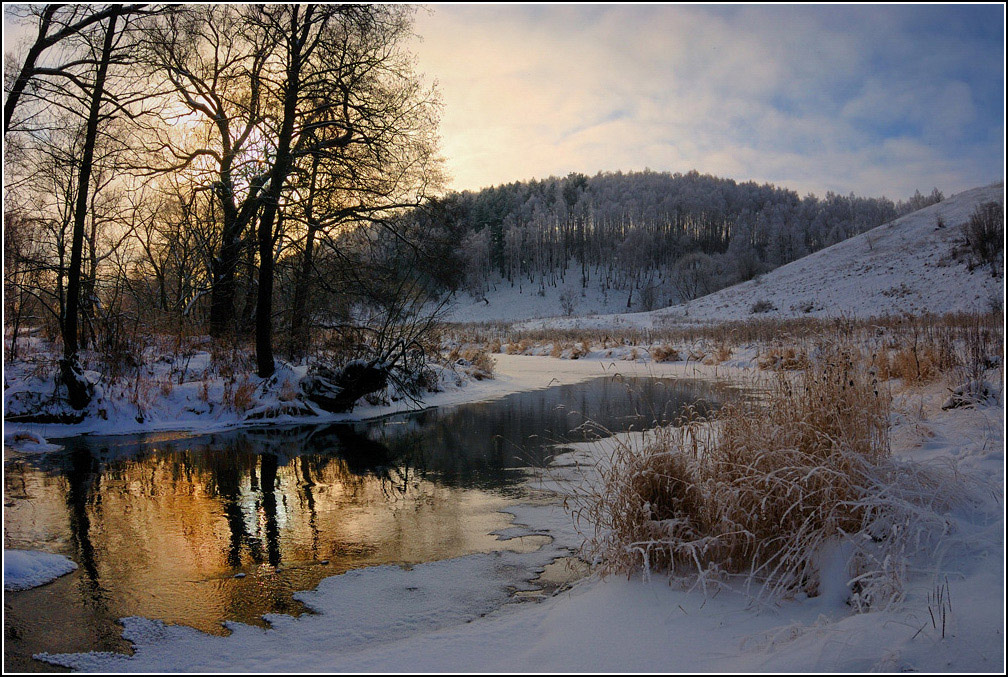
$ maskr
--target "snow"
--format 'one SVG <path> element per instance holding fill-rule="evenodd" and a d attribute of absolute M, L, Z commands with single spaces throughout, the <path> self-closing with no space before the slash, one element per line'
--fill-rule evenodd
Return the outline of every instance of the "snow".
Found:
<path fill-rule="evenodd" d="M 318 614 L 296 617 L 270 614 L 268 630 L 229 622 L 230 636 L 218 637 L 144 618 L 124 618 L 124 636 L 135 645 L 135 656 L 101 652 L 39 656 L 54 664 L 92 671 L 411 671 L 909 672 L 1003 672 L 1005 667 L 1004 376 L 988 373 L 987 396 L 972 406 L 942 409 L 955 382 L 898 391 L 890 443 L 897 457 L 923 463 L 951 463 L 971 489 L 974 499 L 943 515 L 950 529 L 940 548 L 916 554 L 904 580 L 905 600 L 886 610 L 857 614 L 844 602 L 849 591 L 840 551 L 822 553 L 824 594 L 758 605 L 730 581 L 713 594 L 672 585 L 660 577 L 589 577 L 542 602 L 515 602 L 511 593 L 557 557 L 570 555 L 582 540 L 560 502 L 541 500 L 510 508 L 514 524 L 498 533 L 503 550 L 403 568 L 387 566 L 357 570 L 323 580 L 316 589 L 296 595 Z M 960 226 L 979 202 L 1003 199 L 1003 184 L 970 190 L 776 270 L 761 278 L 680 306 L 650 313 L 538 320 L 555 326 L 646 327 L 667 323 L 750 319 L 753 304 L 764 299 L 776 308 L 767 316 L 847 316 L 985 310 L 1002 292 L 1004 280 L 949 257 Z M 448 406 L 613 374 L 745 379 L 754 374 L 752 349 L 738 349 L 728 363 L 717 366 L 627 359 L 629 350 L 595 351 L 578 360 L 498 354 L 495 379 L 478 381 L 442 374 L 443 391 L 426 397 L 425 406 Z M 62 434 L 168 429 L 201 431 L 249 423 L 240 414 L 219 412 L 215 417 L 187 413 L 198 385 L 177 387 L 144 423 L 131 422 L 130 412 L 118 412 L 74 426 L 8 426 L 5 442 L 26 448 Z M 565 491 L 607 453 L 605 444 L 572 446 L 545 476 L 529 478 L 531 489 Z M 548 313 L 549 297 L 533 308 L 512 292 L 492 299 L 483 316 L 461 307 L 455 317 L 467 319 L 519 318 Z M 353 414 L 312 418 L 317 421 L 373 417 L 416 406 L 404 400 L 390 404 L 360 406 Z M 509 551 L 506 539 L 546 533 L 553 539 L 534 553 Z M 946 584 L 951 596 L 944 628 L 930 619 L 938 608 L 932 594 Z M 5 551 L 5 588 L 10 551 Z M 935 229 L 940 214 L 948 225 Z"/>
<path fill-rule="evenodd" d="M 628 375 L 715 376 L 719 370 L 692 363 L 652 363 L 644 359 L 629 361 L 607 356 L 605 351 L 597 351 L 579 360 L 558 360 L 550 358 L 494 354 L 499 373 L 494 379 L 473 380 L 464 374 L 443 370 L 440 382 L 441 392 L 425 394 L 420 404 L 405 398 L 386 404 L 359 403 L 351 413 L 330 413 L 305 405 L 298 408 L 309 414 L 278 413 L 286 403 L 276 395 L 285 379 L 296 381 L 306 369 L 283 367 L 277 371 L 280 382 L 262 396 L 263 380 L 253 376 L 255 405 L 243 413 L 220 406 L 210 411 L 199 393 L 203 381 L 197 380 L 174 386 L 168 395 L 155 395 L 143 421 L 136 420 L 136 408 L 126 398 L 109 395 L 92 405 L 104 413 L 92 415 L 75 424 L 5 423 L 5 444 L 21 451 L 38 452 L 57 450 L 59 446 L 46 444 L 45 438 L 57 438 L 80 434 L 121 434 L 171 431 L 208 433 L 236 427 L 301 423 L 316 424 L 360 420 L 431 407 L 441 407 L 499 398 L 513 393 L 581 382 L 596 377 L 618 374 Z M 32 389 L 52 391 L 51 384 L 26 382 L 15 374 L 7 374 L 13 385 L 4 391 L 6 410 L 15 393 Z M 210 381 L 210 402 L 221 402 L 224 385 L 218 379 Z M 268 411 L 273 415 L 262 420 L 254 416 Z M 19 364 L 8 370 L 16 373 Z"/>
<path fill-rule="evenodd" d="M 475 322 L 512 321 L 557 316 L 562 310 L 561 297 L 567 292 L 574 300 L 574 313 L 578 316 L 618 313 L 627 309 L 628 290 L 610 290 L 604 293 L 596 282 L 590 282 L 586 288 L 582 288 L 579 265 L 572 263 L 555 287 L 548 285 L 540 291 L 538 284 L 523 283 L 511 285 L 505 280 L 497 280 L 496 287 L 486 292 L 485 299 L 474 299 L 466 292 L 457 293 L 444 316 L 444 320 L 450 322 Z M 592 271 L 592 281 L 603 276 Z"/>
<path fill-rule="evenodd" d="M 4 549 L 3 558 L 4 591 L 18 591 L 41 586 L 77 569 L 77 564 L 66 557 L 61 555 L 37 551 L 15 550 Z"/>
<path fill-rule="evenodd" d="M 417 565 L 409 569 L 387 566 L 368 568 L 325 579 L 316 590 L 297 595 L 318 615 L 269 616 L 269 630 L 231 623 L 229 637 L 216 637 L 142 618 L 124 618 L 125 636 L 135 645 L 135 656 L 98 652 L 40 657 L 55 664 L 90 671 L 411 671 L 708 671 L 723 672 L 1004 671 L 1003 391 L 994 402 L 943 411 L 944 383 L 899 394 L 893 433 L 894 454 L 921 462 L 956 460 L 962 476 L 976 478 L 979 500 L 947 514 L 951 533 L 945 547 L 918 556 L 907 578 L 905 601 L 888 610 L 857 614 L 845 603 L 847 584 L 838 553 L 824 553 L 825 594 L 758 605 L 730 582 L 713 595 L 672 585 L 660 577 L 590 577 L 542 602 L 509 602 L 509 586 L 577 547 L 580 540 L 569 515 L 559 503 L 540 501 L 508 509 L 516 516 L 513 525 L 499 533 L 501 538 L 548 532 L 554 541 L 531 554 L 503 551 Z M 573 380 L 594 372 L 599 363 L 551 359 L 528 357 L 502 356 L 498 366 L 502 388 L 538 386 L 548 379 Z M 604 442 L 573 444 L 544 475 L 529 479 L 532 488 L 560 490 L 580 480 L 610 448 Z M 944 632 L 929 619 L 937 607 L 930 595 L 946 582 L 952 598 Z M 683 364 L 636 366 L 682 370 Z"/>

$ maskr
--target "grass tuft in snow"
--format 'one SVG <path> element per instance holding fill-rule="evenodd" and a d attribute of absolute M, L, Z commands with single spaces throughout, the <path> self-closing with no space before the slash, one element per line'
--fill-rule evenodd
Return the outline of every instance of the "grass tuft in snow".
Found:
<path fill-rule="evenodd" d="M 703 587 L 728 575 L 741 575 L 757 600 L 803 593 L 811 597 L 840 590 L 845 602 L 860 611 L 900 601 L 908 558 L 927 541 L 950 530 L 943 513 L 965 497 L 965 481 L 951 468 L 907 463 L 891 459 L 889 441 L 891 397 L 857 350 L 835 344 L 820 349 L 817 357 L 798 373 L 777 372 L 771 386 L 762 400 L 726 404 L 711 420 L 692 416 L 681 425 L 658 428 L 635 440 L 618 442 L 608 462 L 600 468 L 600 480 L 573 498 L 576 524 L 587 533 L 583 556 L 607 573 L 660 572 L 692 579 Z"/>

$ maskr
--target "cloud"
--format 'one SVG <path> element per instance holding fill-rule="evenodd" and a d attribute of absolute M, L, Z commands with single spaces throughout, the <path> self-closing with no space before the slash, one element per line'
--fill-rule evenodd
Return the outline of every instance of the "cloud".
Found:
<path fill-rule="evenodd" d="M 991 32 L 987 24 L 1004 16 L 994 8 L 961 16 L 955 8 L 799 6 L 486 6 L 438 6 L 417 19 L 419 68 L 438 80 L 446 104 L 441 128 L 444 152 L 458 190 L 576 171 L 651 169 L 677 171 L 695 169 L 743 180 L 771 181 L 804 192 L 847 191 L 900 198 L 936 185 L 948 193 L 1003 177 L 1003 31 Z"/>

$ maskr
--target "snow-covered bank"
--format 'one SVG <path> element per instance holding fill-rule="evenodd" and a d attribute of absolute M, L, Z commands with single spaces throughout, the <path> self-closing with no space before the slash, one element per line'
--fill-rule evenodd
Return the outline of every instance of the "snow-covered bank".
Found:
<path fill-rule="evenodd" d="M 14 550 L 3 549 L 3 578 L 5 591 L 15 591 L 24 590 L 46 584 L 65 574 L 72 572 L 78 568 L 77 564 L 63 555 L 36 551 Z"/>
<path fill-rule="evenodd" d="M 921 462 L 955 462 L 958 472 L 976 482 L 976 500 L 947 513 L 947 547 L 916 554 L 904 580 L 906 599 L 888 610 L 857 614 L 845 602 L 850 586 L 842 568 L 831 570 L 820 597 L 782 600 L 777 605 L 754 608 L 749 598 L 730 585 L 707 597 L 699 590 L 681 590 L 660 579 L 590 578 L 541 604 L 507 604 L 507 586 L 517 572 L 537 568 L 581 542 L 567 513 L 557 504 L 517 506 L 511 536 L 548 530 L 555 540 L 538 552 L 479 555 L 419 565 L 409 570 L 380 566 L 326 579 L 317 590 L 298 596 L 321 614 L 301 617 L 271 616 L 271 630 L 234 625 L 231 637 L 220 638 L 139 618 L 126 619 L 126 636 L 136 644 L 136 656 L 96 653 L 45 657 L 56 664 L 97 671 L 590 671 L 1004 671 L 1004 645 L 1003 392 L 995 402 L 973 408 L 940 409 L 947 393 L 941 384 L 899 393 L 892 437 L 894 454 Z M 548 385 L 550 381 L 571 382 L 599 374 L 600 362 L 500 356 L 498 384 L 486 390 Z M 578 445 L 573 453 L 556 458 L 559 467 L 546 478 L 546 488 L 576 481 L 607 448 L 603 445 Z M 616 364 L 629 370 L 702 373 L 703 365 Z M 952 602 L 945 607 L 932 596 L 944 585 Z"/>
<path fill-rule="evenodd" d="M 197 395 L 198 383 L 177 387 L 141 422 L 120 402 L 121 408 L 104 416 L 91 416 L 76 424 L 5 423 L 5 444 L 22 451 L 36 452 L 59 448 L 45 446 L 47 438 L 58 438 L 81 434 L 124 434 L 162 431 L 211 432 L 246 426 L 289 424 L 319 424 L 361 420 L 425 408 L 451 406 L 499 398 L 514 393 L 581 382 L 592 378 L 619 374 L 713 378 L 730 373 L 731 366 L 711 367 L 696 363 L 654 363 L 644 359 L 622 360 L 606 356 L 604 351 L 599 351 L 579 360 L 560 360 L 546 357 L 498 354 L 492 355 L 498 364 L 496 378 L 477 380 L 462 376 L 458 378 L 441 378 L 441 392 L 427 393 L 419 404 L 406 398 L 386 404 L 369 404 L 363 401 L 350 413 L 330 413 L 318 410 L 311 415 L 283 414 L 266 419 L 251 419 L 241 413 L 220 408 L 216 413 L 191 409 L 189 405 L 194 401 L 202 402 Z"/>

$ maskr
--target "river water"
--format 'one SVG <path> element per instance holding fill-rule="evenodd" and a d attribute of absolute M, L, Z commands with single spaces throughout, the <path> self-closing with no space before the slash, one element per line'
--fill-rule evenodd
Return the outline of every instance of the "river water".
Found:
<path fill-rule="evenodd" d="M 80 565 L 77 571 L 34 590 L 4 593 L 4 670 L 52 670 L 30 657 L 37 652 L 130 651 L 115 619 L 135 615 L 190 625 L 205 632 L 224 634 L 223 620 L 260 624 L 263 613 L 305 613 L 292 593 L 315 587 L 322 578 L 356 568 L 380 564 L 408 565 L 502 548 L 530 552 L 549 540 L 541 535 L 500 540 L 493 532 L 507 528 L 511 517 L 500 510 L 529 499 L 528 469 L 546 465 L 560 443 L 581 441 L 676 420 L 686 406 L 712 407 L 729 394 L 725 387 L 701 381 L 651 378 L 599 378 L 587 382 L 512 395 L 496 400 L 342 425 L 253 428 L 198 436 L 184 433 L 78 437 L 54 441 L 64 449 L 41 456 L 4 450 L 4 547 L 64 553 Z"/>

